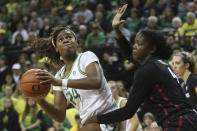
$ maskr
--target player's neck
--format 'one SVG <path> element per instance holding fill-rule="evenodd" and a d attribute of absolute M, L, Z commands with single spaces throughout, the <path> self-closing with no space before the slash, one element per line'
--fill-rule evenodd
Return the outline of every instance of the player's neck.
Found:
<path fill-rule="evenodd" d="M 78 55 L 76 54 L 71 57 L 70 56 L 67 58 L 63 58 L 64 63 L 66 66 L 67 67 L 72 67 L 73 64 Z"/>
<path fill-rule="evenodd" d="M 183 75 L 182 78 L 184 81 L 184 83 L 186 83 L 188 78 L 191 73 L 190 71 L 186 70 Z"/>

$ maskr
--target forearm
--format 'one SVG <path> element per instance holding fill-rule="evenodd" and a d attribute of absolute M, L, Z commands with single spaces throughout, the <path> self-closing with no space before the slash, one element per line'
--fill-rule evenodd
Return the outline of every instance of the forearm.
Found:
<path fill-rule="evenodd" d="M 120 30 L 119 27 L 117 28 L 113 28 L 113 29 L 115 32 L 116 38 L 119 39 L 124 37 L 124 36 Z"/>
<path fill-rule="evenodd" d="M 28 130 L 38 127 L 41 123 L 41 120 L 39 119 L 37 119 L 36 122 L 31 125 L 25 128 Z"/>
<path fill-rule="evenodd" d="M 97 120 L 99 124 L 107 124 L 119 122 L 126 120 L 130 118 L 134 115 L 135 111 L 131 112 L 127 107 L 123 107 L 123 108 L 118 109 L 109 113 L 103 115 L 99 115 L 97 116 Z"/>
<path fill-rule="evenodd" d="M 139 121 L 137 115 L 135 114 L 130 120 L 132 124 L 131 129 L 130 127 L 130 131 L 136 131 L 138 127 L 139 123 Z"/>
<path fill-rule="evenodd" d="M 90 90 L 99 89 L 101 85 L 101 79 L 97 77 L 85 77 L 87 78 L 77 79 L 68 79 L 67 78 L 66 83 L 65 85 L 65 79 L 63 79 L 59 82 L 58 86 L 67 87 L 78 89 Z M 62 83 L 63 81 L 64 83 Z"/>
<path fill-rule="evenodd" d="M 64 119 L 66 114 L 65 113 L 66 109 L 65 111 L 63 111 L 55 107 L 47 102 L 43 99 L 39 100 L 37 100 L 38 103 L 50 117 L 59 122 L 62 122 Z"/>
<path fill-rule="evenodd" d="M 119 46 L 121 50 L 121 52 L 125 55 L 123 56 L 127 58 L 125 59 L 130 59 L 132 54 L 132 47 L 130 43 L 126 38 L 121 32 L 120 29 L 114 29 L 116 35 L 117 43 Z"/>

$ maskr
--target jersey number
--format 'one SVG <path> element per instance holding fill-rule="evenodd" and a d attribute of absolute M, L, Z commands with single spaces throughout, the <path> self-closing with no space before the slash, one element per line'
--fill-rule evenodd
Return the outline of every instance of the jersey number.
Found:
<path fill-rule="evenodd" d="M 70 97 L 70 102 L 75 105 L 76 105 L 76 104 L 74 100 L 75 99 L 80 98 L 80 96 L 77 92 L 76 89 L 72 89 L 72 90 L 67 92 L 66 95 L 66 96 Z"/>

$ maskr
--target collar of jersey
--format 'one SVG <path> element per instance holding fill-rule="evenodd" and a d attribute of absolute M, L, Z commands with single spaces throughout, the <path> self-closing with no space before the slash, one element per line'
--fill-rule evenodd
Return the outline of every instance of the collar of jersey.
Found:
<path fill-rule="evenodd" d="M 79 54 L 78 54 L 77 58 L 75 60 L 72 65 L 72 67 L 70 71 L 65 77 L 65 75 L 61 75 L 65 72 L 66 68 L 66 65 L 64 66 L 62 71 L 59 75 L 59 76 L 61 79 L 65 79 L 69 78 L 70 75 L 77 60 L 81 53 Z"/>

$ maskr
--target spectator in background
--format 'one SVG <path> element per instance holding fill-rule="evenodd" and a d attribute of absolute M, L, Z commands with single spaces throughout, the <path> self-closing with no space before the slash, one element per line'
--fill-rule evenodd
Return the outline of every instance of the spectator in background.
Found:
<path fill-rule="evenodd" d="M 58 25 L 56 24 L 60 23 L 60 18 L 57 14 L 57 8 L 52 8 L 48 17 L 50 22 L 53 26 Z"/>
<path fill-rule="evenodd" d="M 17 3 L 15 0 L 8 0 L 10 1 L 6 4 L 7 10 L 8 8 L 8 13 L 13 13 L 15 10 L 18 4 Z"/>
<path fill-rule="evenodd" d="M 171 22 L 174 16 L 172 8 L 168 6 L 169 7 L 166 7 L 163 13 L 164 14 L 160 16 L 160 20 L 161 26 L 163 29 L 169 29 L 171 26 Z"/>
<path fill-rule="evenodd" d="M 144 131 L 149 131 L 151 127 L 152 122 L 156 121 L 155 120 L 155 119 L 152 113 L 148 112 L 149 113 L 145 113 L 143 119 L 143 125 Z"/>
<path fill-rule="evenodd" d="M 13 63 L 12 69 L 13 73 L 12 76 L 14 80 L 15 83 L 18 84 L 21 76 L 22 71 L 21 73 L 21 65 L 19 63 L 15 63 L 14 65 Z"/>
<path fill-rule="evenodd" d="M 32 53 L 31 55 L 31 59 L 30 57 L 32 64 L 31 63 L 32 67 L 32 68 L 36 68 L 37 67 L 38 69 L 37 65 L 38 67 L 38 63 L 39 55 L 35 53 Z"/>
<path fill-rule="evenodd" d="M 30 31 L 33 35 L 38 36 L 40 31 L 40 28 L 39 30 L 38 26 L 36 22 L 33 22 L 31 26 L 28 30 L 29 33 Z"/>
<path fill-rule="evenodd" d="M 172 34 L 168 33 L 170 34 L 167 36 L 167 44 L 170 45 L 170 46 L 172 50 L 178 48 L 180 48 L 180 51 L 182 49 L 177 42 L 176 43 L 175 37 L 173 33 Z"/>
<path fill-rule="evenodd" d="M 37 23 L 39 29 L 42 29 L 43 27 L 43 21 L 38 15 L 35 11 L 31 13 L 31 17 L 30 24 L 31 27 L 34 22 Z"/>
<path fill-rule="evenodd" d="M 0 55 L 0 89 L 1 91 L 1 87 L 4 82 L 5 84 L 5 77 L 8 72 L 10 72 L 10 70 L 7 64 L 6 63 L 6 57 L 4 55 Z"/>
<path fill-rule="evenodd" d="M 38 2 L 37 0 L 31 0 L 29 3 L 28 8 L 27 6 L 25 10 L 27 10 L 24 12 L 34 12 L 34 11 L 38 12 L 39 11 L 39 7 Z"/>
<path fill-rule="evenodd" d="M 6 37 L 6 31 L 4 29 L 0 29 L 0 54 L 1 56 L 4 52 L 5 48 L 9 45 Z"/>
<path fill-rule="evenodd" d="M 192 37 L 191 42 L 191 43 L 194 48 L 192 52 L 193 55 L 196 56 L 197 59 L 197 33 L 194 33 L 196 34 Z"/>
<path fill-rule="evenodd" d="M 8 24 L 8 28 L 11 32 L 15 32 L 17 30 L 17 26 L 21 19 L 19 15 L 20 14 L 18 14 L 15 12 L 11 14 L 13 15 L 10 17 L 12 17 L 9 23 Z"/>
<path fill-rule="evenodd" d="M 130 31 L 132 35 L 135 35 L 139 28 L 140 22 L 138 15 L 138 12 L 136 8 L 132 8 L 130 11 L 130 17 L 127 17 L 126 22 L 126 26 L 128 30 L 129 28 L 129 32 Z"/>
<path fill-rule="evenodd" d="M 7 86 L 4 91 L 4 95 L 6 95 L 4 97 L 0 99 L 0 111 L 3 111 L 5 106 L 4 107 L 5 103 L 5 99 L 9 98 L 9 100 L 10 98 L 13 104 L 14 109 L 17 103 L 17 99 L 13 97 L 13 91 L 11 87 Z"/>
<path fill-rule="evenodd" d="M 25 60 L 24 67 L 24 72 L 33 68 L 32 67 L 31 61 L 27 60 L 26 62 Z"/>
<path fill-rule="evenodd" d="M 187 8 L 187 0 L 180 0 L 179 4 L 178 5 L 178 10 L 177 8 L 178 12 L 178 16 L 181 18 L 183 18 L 187 12 L 188 11 Z"/>
<path fill-rule="evenodd" d="M 25 43 L 23 39 L 23 36 L 19 33 L 18 33 L 15 38 L 15 42 L 14 45 L 16 46 L 20 46 L 21 47 L 25 45 Z"/>
<path fill-rule="evenodd" d="M 188 2 L 187 6 L 188 12 L 192 12 L 195 13 L 195 6 L 194 2 Z"/>
<path fill-rule="evenodd" d="M 125 87 L 123 81 L 117 81 L 116 83 L 119 89 L 119 95 L 122 97 L 128 98 L 128 92 L 127 92 Z"/>
<path fill-rule="evenodd" d="M 6 6 L 1 6 L 0 11 L 0 21 L 3 22 L 8 23 L 11 19 L 11 15 L 12 14 L 8 13 L 8 10 Z"/>
<path fill-rule="evenodd" d="M 11 91 L 14 92 L 16 87 L 16 83 L 14 81 L 14 79 L 13 79 L 11 74 L 9 73 L 7 73 L 5 77 L 5 83 L 3 83 L 1 87 L 0 98 L 4 97 L 4 93 L 3 92 L 5 91 L 6 87 L 9 87 L 13 90 Z"/>
<path fill-rule="evenodd" d="M 22 21 L 21 21 L 23 24 L 25 29 L 28 29 L 29 28 L 30 14 L 29 12 L 24 12 L 23 15 Z"/>
<path fill-rule="evenodd" d="M 102 12 L 97 11 L 95 14 L 95 17 L 94 22 L 97 23 L 100 29 L 100 31 L 104 32 L 104 33 L 109 31 L 108 26 L 109 26 L 105 20 Z"/>
<path fill-rule="evenodd" d="M 12 33 L 9 29 L 8 31 L 7 24 L 8 23 L 3 23 L 1 27 L 1 29 L 6 31 L 6 38 L 5 43 L 7 41 L 9 44 L 10 46 L 11 41 Z"/>
<path fill-rule="evenodd" d="M 89 49 L 94 48 L 99 48 L 103 46 L 104 46 L 105 42 L 105 36 L 103 32 L 99 31 L 99 25 L 95 23 L 93 25 L 92 23 L 91 31 L 87 36 L 85 42 L 85 47 Z"/>
<path fill-rule="evenodd" d="M 27 99 L 26 106 L 24 111 L 20 119 L 21 120 L 20 124 L 22 131 L 27 131 L 25 130 L 34 131 L 39 131 L 41 130 L 42 114 L 42 110 L 38 109 L 36 101 L 35 101 L 31 99 Z"/>
<path fill-rule="evenodd" d="M 148 19 L 148 21 L 146 29 L 159 30 L 161 29 L 158 24 L 158 18 L 155 16 L 149 16 Z"/>
<path fill-rule="evenodd" d="M 17 26 L 17 30 L 13 33 L 12 40 L 11 44 L 14 45 L 15 43 L 15 39 L 18 34 L 21 34 L 23 38 L 23 39 L 25 43 L 28 39 L 28 33 L 26 29 L 25 30 L 22 23 L 18 23 Z"/>
<path fill-rule="evenodd" d="M 105 19 L 106 13 L 105 9 L 102 3 L 98 3 L 96 8 L 96 12 L 102 12 L 102 13 Z"/>
<path fill-rule="evenodd" d="M 180 35 L 183 36 L 193 36 L 197 31 L 197 22 L 195 14 L 192 12 L 188 12 L 186 16 L 187 23 L 186 21 L 180 29 Z"/>
<path fill-rule="evenodd" d="M 51 24 L 48 18 L 45 18 L 43 22 L 44 24 L 43 28 L 39 31 L 39 36 L 42 37 L 48 37 L 51 31 L 52 31 Z"/>
<path fill-rule="evenodd" d="M 69 25 L 73 24 L 73 19 L 72 21 L 73 15 L 73 9 L 72 5 L 68 5 L 67 7 L 66 5 L 65 11 L 66 9 L 66 13 L 63 17 L 62 23 L 65 23 L 62 25 Z"/>
<path fill-rule="evenodd" d="M 182 20 L 178 17 L 174 17 L 172 20 L 172 30 L 176 38 L 175 38 L 177 42 L 180 38 L 180 28 L 182 25 Z"/>
<path fill-rule="evenodd" d="M 87 36 L 87 29 L 86 25 L 80 25 L 79 27 L 79 31 L 76 35 L 77 38 L 79 42 L 79 46 L 83 48 L 85 47 L 85 40 Z"/>
<path fill-rule="evenodd" d="M 20 69 L 22 74 L 24 71 L 24 65 L 26 60 L 28 60 L 27 56 L 28 58 L 27 54 L 23 53 L 21 53 L 18 58 L 18 61 L 17 61 L 20 65 Z"/>
<path fill-rule="evenodd" d="M 194 4 L 194 13 L 197 13 L 197 0 L 193 0 Z"/>
<path fill-rule="evenodd" d="M 74 24 L 76 24 L 78 20 L 79 15 L 80 16 L 83 16 L 85 24 L 86 23 L 90 22 L 91 19 L 92 21 L 93 15 L 93 14 L 91 10 L 87 9 L 86 4 L 86 2 L 85 1 L 81 1 L 79 4 L 79 11 L 74 14 L 73 23 Z"/>
<path fill-rule="evenodd" d="M 4 101 L 5 105 L 4 106 L 4 110 L 0 112 L 0 129 L 3 131 L 21 131 L 19 123 L 19 117 L 16 111 L 13 107 L 13 104 L 11 99 L 9 98 L 5 98 Z"/>

